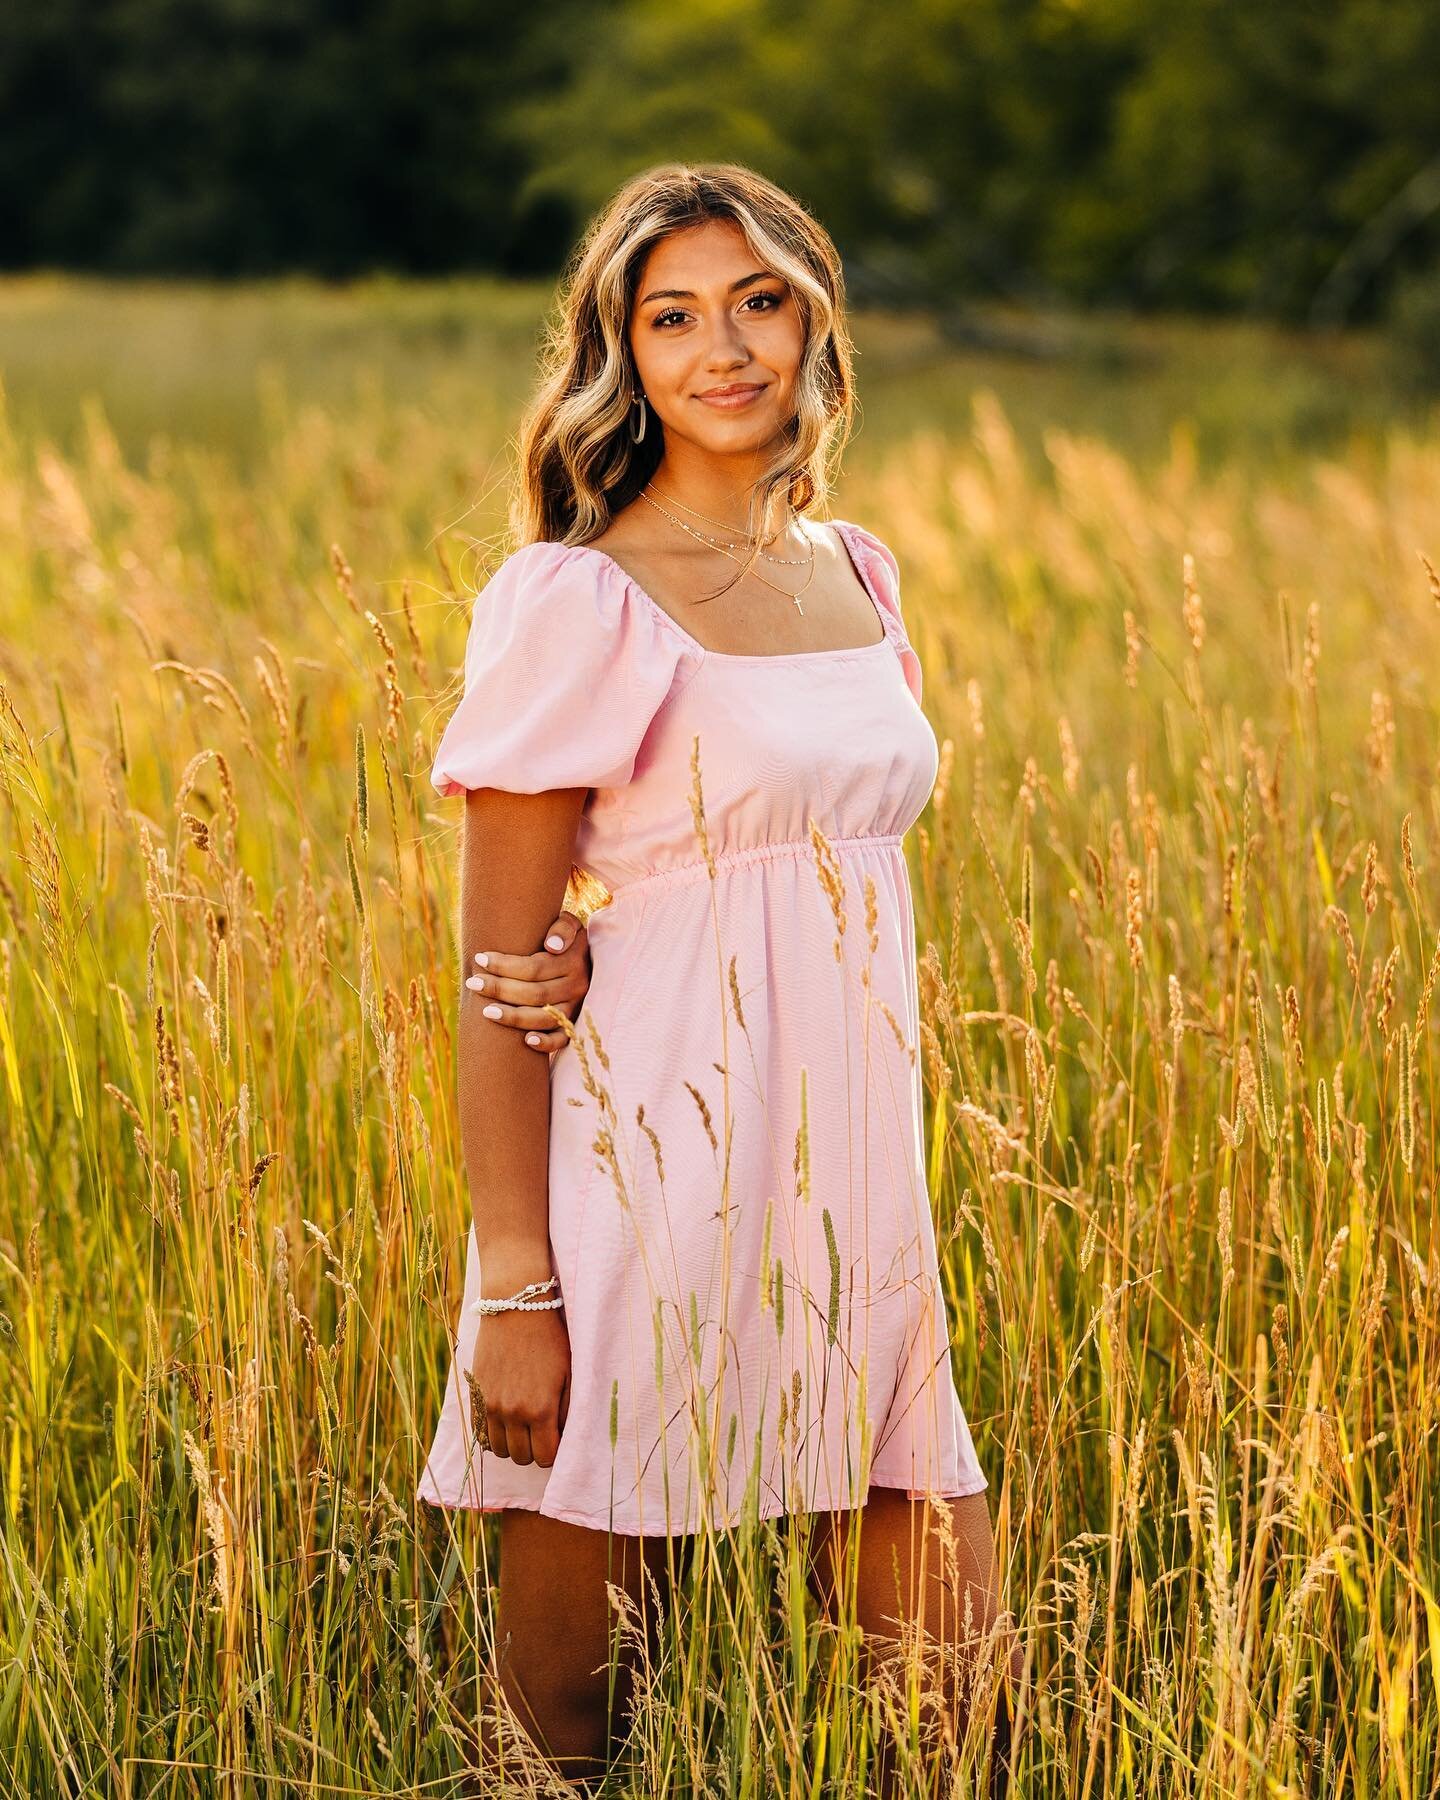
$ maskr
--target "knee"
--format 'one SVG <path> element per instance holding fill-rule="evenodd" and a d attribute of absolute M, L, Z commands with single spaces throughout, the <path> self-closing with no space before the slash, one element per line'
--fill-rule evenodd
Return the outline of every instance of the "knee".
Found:
<path fill-rule="evenodd" d="M 903 1684 L 913 1661 L 918 1657 L 931 1705 L 939 1702 L 960 1721 L 966 1717 L 977 1696 L 994 1687 L 1005 1687 L 1013 1697 L 1019 1687 L 1025 1667 L 1025 1647 L 1012 1613 L 987 1611 L 973 1623 L 969 1634 L 945 1643 L 916 1625 L 897 1633 L 867 1629 L 861 1635 L 862 1666 L 868 1680 L 883 1672 Z"/>
<path fill-rule="evenodd" d="M 978 1626 L 966 1658 L 967 1677 L 1006 1691 L 1013 1697 L 1022 1682 L 1026 1659 L 1024 1643 L 1014 1614 L 1004 1609 L 989 1612 Z M 981 1666 L 990 1673 L 982 1678 Z"/>
<path fill-rule="evenodd" d="M 531 1667 L 512 1656 L 501 1659 L 499 1679 L 512 1712 L 541 1752 L 555 1759 L 561 1773 L 574 1779 L 602 1776 L 607 1769 L 612 1737 L 611 1670 L 603 1664 L 596 1673 L 557 1667 L 552 1663 L 538 1661 Z M 623 1665 L 615 1673 L 615 1711 L 623 1709 L 627 1692 L 627 1671 Z"/>
<path fill-rule="evenodd" d="M 1025 1662 L 1024 1644 L 1013 1614 L 1007 1610 L 999 1613 L 994 1622 L 995 1662 L 997 1667 L 1007 1678 L 1012 1691 L 1018 1687 L 1023 1677 Z"/>

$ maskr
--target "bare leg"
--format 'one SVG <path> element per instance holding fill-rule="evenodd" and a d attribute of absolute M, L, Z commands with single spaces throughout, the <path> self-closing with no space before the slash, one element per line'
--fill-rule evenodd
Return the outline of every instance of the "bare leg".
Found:
<path fill-rule="evenodd" d="M 854 1582 L 856 1620 L 864 1637 L 867 1665 L 904 1659 L 899 1643 L 902 1625 L 919 1626 L 936 1669 L 934 1685 L 957 1737 L 965 1722 L 976 1653 L 971 1644 L 999 1615 L 999 1581 L 986 1491 L 948 1500 L 955 1543 L 948 1568 L 937 1512 L 926 1499 L 910 1500 L 904 1490 L 876 1487 L 860 1509 L 816 1514 L 812 1536 L 811 1580 L 815 1593 L 831 1618 L 837 1618 L 847 1582 Z M 1008 1792 L 1011 1756 L 1010 1694 L 1001 1688 L 992 1753 L 992 1796 Z M 894 1791 L 894 1746 L 887 1737 L 882 1744 L 879 1772 L 881 1794 Z M 1019 1682 L 1024 1650 L 1013 1634 L 1007 1656 L 1010 1689 Z"/>
<path fill-rule="evenodd" d="M 500 1517 L 499 1588 L 495 1641 L 501 1688 L 527 1734 L 562 1776 L 581 1783 L 602 1778 L 613 1753 L 613 1737 L 623 1726 L 634 1683 L 634 1646 L 616 1644 L 620 1621 L 606 1591 L 607 1580 L 629 1595 L 644 1621 L 651 1654 L 659 1641 L 654 1593 L 644 1573 L 648 1568 L 663 1599 L 669 1598 L 667 1539 L 594 1530 L 523 1509 L 507 1509 Z M 487 1763 L 499 1751 L 492 1731 L 482 1738 Z M 674 1555 L 680 1555 L 684 1540 L 675 1540 Z"/>

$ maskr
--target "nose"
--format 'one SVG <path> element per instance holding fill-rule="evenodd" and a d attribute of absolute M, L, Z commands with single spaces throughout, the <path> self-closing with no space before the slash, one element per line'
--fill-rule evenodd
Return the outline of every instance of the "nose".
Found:
<path fill-rule="evenodd" d="M 706 347 L 706 361 L 709 369 L 722 373 L 744 366 L 750 359 L 740 323 L 726 307 L 718 313 Z"/>

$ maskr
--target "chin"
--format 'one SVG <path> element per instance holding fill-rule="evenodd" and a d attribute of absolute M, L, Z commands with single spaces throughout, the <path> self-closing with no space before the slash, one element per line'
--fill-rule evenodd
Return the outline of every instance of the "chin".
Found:
<path fill-rule="evenodd" d="M 705 436 L 706 440 L 730 449 L 761 448 L 774 438 L 779 428 L 775 415 L 768 408 L 765 414 L 747 417 L 737 416 L 728 419 L 721 415 L 712 420 Z"/>

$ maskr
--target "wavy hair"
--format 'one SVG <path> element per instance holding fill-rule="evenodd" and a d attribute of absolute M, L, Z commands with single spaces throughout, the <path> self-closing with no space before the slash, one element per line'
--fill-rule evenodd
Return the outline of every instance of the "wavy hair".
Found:
<path fill-rule="evenodd" d="M 626 181 L 588 225 L 562 271 L 555 311 L 542 339 L 540 381 L 521 423 L 517 477 L 510 507 L 510 527 L 516 546 L 539 540 L 581 545 L 599 535 L 650 479 L 661 458 L 664 432 L 657 419 L 638 446 L 630 439 L 631 395 L 641 388 L 628 339 L 628 326 L 644 260 L 655 243 L 675 232 L 716 219 L 737 224 L 760 265 L 787 281 L 806 330 L 794 394 L 795 403 L 773 457 L 752 489 L 748 529 L 757 539 L 751 558 L 732 578 L 737 581 L 792 511 L 803 514 L 832 492 L 834 473 L 854 420 L 853 349 L 845 318 L 843 269 L 833 240 L 797 199 L 758 173 L 737 163 L 656 165 Z"/>

